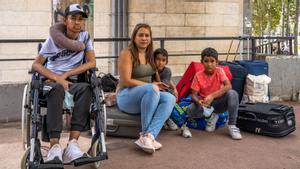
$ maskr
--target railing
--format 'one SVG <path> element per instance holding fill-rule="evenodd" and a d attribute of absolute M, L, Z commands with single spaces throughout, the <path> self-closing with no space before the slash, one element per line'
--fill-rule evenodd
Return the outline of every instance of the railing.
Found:
<path fill-rule="evenodd" d="M 257 55 L 283 55 L 281 54 L 288 55 L 293 55 L 293 47 L 298 47 L 293 45 L 294 37 L 252 37 L 252 53 L 256 54 L 254 56 L 254 57 Z M 256 45 L 257 43 L 257 41 L 261 41 L 260 44 L 262 45 Z"/>
<path fill-rule="evenodd" d="M 257 55 L 265 55 L 284 54 L 280 47 L 284 44 L 289 44 L 288 51 L 287 55 L 293 55 L 293 43 L 294 37 L 263 37 L 241 36 L 237 36 L 235 37 L 165 37 L 153 38 L 153 41 L 159 41 L 162 48 L 165 46 L 166 41 L 203 41 L 212 40 L 216 41 L 221 40 L 231 40 L 230 46 L 228 52 L 219 53 L 219 55 L 247 55 L 247 59 L 253 58 L 251 59 L 256 59 Z M 44 39 L 0 39 L 0 44 L 3 43 L 40 43 L 46 40 Z M 95 38 L 93 42 L 111 42 L 126 41 L 130 41 L 130 38 Z M 169 56 L 199 56 L 199 53 L 184 53 L 178 54 L 174 53 L 170 53 Z M 20 61 L 35 60 L 32 58 L 25 58 L 13 59 L 8 58 L 6 59 L 0 59 L 0 61 Z M 237 50 L 234 52 L 230 52 L 231 47 L 234 40 L 239 41 Z M 97 59 L 117 58 L 119 56 L 113 56 L 96 56 Z M 273 40 L 272 42 L 264 43 L 261 45 L 257 45 L 258 40 L 262 41 L 265 40 Z M 242 41 L 246 42 L 246 48 L 238 49 Z M 274 53 L 273 49 L 275 45 L 273 44 L 277 44 L 279 50 Z"/>

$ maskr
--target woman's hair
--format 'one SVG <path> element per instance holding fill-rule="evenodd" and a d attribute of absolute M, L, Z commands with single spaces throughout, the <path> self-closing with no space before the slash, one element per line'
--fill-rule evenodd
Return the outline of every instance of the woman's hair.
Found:
<path fill-rule="evenodd" d="M 133 66 L 140 64 L 139 58 L 138 55 L 138 48 L 134 42 L 137 35 L 138 30 L 141 28 L 145 28 L 149 30 L 150 34 L 150 39 L 151 37 L 150 43 L 146 50 L 146 62 L 150 64 L 153 69 L 155 69 L 155 67 L 154 60 L 152 56 L 153 52 L 153 48 L 152 33 L 151 28 L 148 24 L 142 23 L 140 23 L 136 25 L 132 33 L 131 40 L 129 45 L 129 49 L 131 53 L 133 62 Z"/>
<path fill-rule="evenodd" d="M 159 48 L 155 50 L 153 54 L 154 58 L 153 56 L 154 60 L 155 60 L 158 54 L 159 55 L 160 54 L 164 56 L 165 58 L 166 56 L 166 60 L 168 64 L 168 54 L 167 50 L 166 50 L 163 48 Z"/>

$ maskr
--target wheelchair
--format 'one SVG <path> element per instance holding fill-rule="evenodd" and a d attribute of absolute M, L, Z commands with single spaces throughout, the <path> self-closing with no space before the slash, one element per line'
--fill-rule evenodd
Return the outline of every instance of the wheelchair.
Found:
<path fill-rule="evenodd" d="M 46 125 L 45 121 L 46 117 L 46 113 L 43 113 L 41 108 L 45 108 L 47 104 L 46 99 L 41 96 L 43 89 L 43 80 L 37 72 L 29 72 L 33 73 L 31 82 L 25 85 L 23 94 L 22 107 L 22 142 L 25 152 L 21 160 L 21 169 L 37 169 L 41 168 L 45 169 L 49 169 L 53 168 L 60 169 L 64 168 L 64 164 L 51 164 L 45 163 L 42 154 L 42 150 L 41 141 L 49 141 L 45 136 L 46 130 L 44 130 Z M 85 158 L 80 158 L 72 162 L 73 166 L 78 166 L 90 163 L 93 163 L 94 168 L 100 168 L 100 161 L 108 159 L 107 151 L 105 142 L 106 124 L 106 110 L 104 97 L 104 93 L 102 89 L 101 79 L 97 78 L 95 73 L 98 69 L 94 68 L 85 73 L 79 75 L 84 82 L 88 82 L 92 90 L 92 100 L 90 108 L 90 127 L 92 135 L 90 147 L 88 151 L 89 157 Z"/>

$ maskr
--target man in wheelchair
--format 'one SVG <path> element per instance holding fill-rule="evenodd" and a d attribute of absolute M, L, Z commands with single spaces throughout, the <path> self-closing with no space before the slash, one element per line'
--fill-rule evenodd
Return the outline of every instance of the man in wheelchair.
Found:
<path fill-rule="evenodd" d="M 44 81 L 43 91 L 47 98 L 47 120 L 46 124 L 47 128 L 47 132 L 50 138 L 50 149 L 47 156 L 46 163 L 69 163 L 76 159 L 80 158 L 86 155 L 80 148 L 77 142 L 81 132 L 85 129 L 88 124 L 91 99 L 91 89 L 88 83 L 78 81 L 77 75 L 87 71 L 92 68 L 96 67 L 95 56 L 91 39 L 87 31 L 81 31 L 84 24 L 84 21 L 88 16 L 78 4 L 72 4 L 66 8 L 65 13 L 64 23 L 66 26 L 65 36 L 71 39 L 79 41 L 84 43 L 85 49 L 81 51 L 74 51 L 66 49 L 57 45 L 51 37 L 50 37 L 43 43 L 38 55 L 33 63 L 32 68 L 47 80 Z M 64 151 L 59 143 L 62 127 L 63 104 L 66 92 L 74 96 L 74 105 L 71 122 L 71 127 L 68 144 Z M 86 62 L 82 63 L 85 57 Z"/>

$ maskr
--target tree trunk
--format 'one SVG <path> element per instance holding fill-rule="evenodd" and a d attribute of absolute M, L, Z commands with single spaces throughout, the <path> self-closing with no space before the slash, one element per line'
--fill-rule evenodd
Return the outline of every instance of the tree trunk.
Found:
<path fill-rule="evenodd" d="M 281 32 L 282 30 L 281 36 L 284 36 L 285 34 L 285 30 L 284 32 L 285 28 L 284 30 L 285 26 L 285 4 L 284 0 L 282 0 L 282 26 L 281 24 L 282 28 Z"/>
<path fill-rule="evenodd" d="M 299 0 L 296 0 L 295 3 L 295 18 L 294 33 L 294 39 L 295 37 L 294 42 L 294 55 L 298 55 L 298 26 L 299 10 Z"/>
<path fill-rule="evenodd" d="M 287 9 L 286 20 L 287 18 L 286 25 L 286 36 L 290 36 L 289 20 L 290 15 L 289 17 L 290 13 L 290 0 L 288 0 Z"/>

